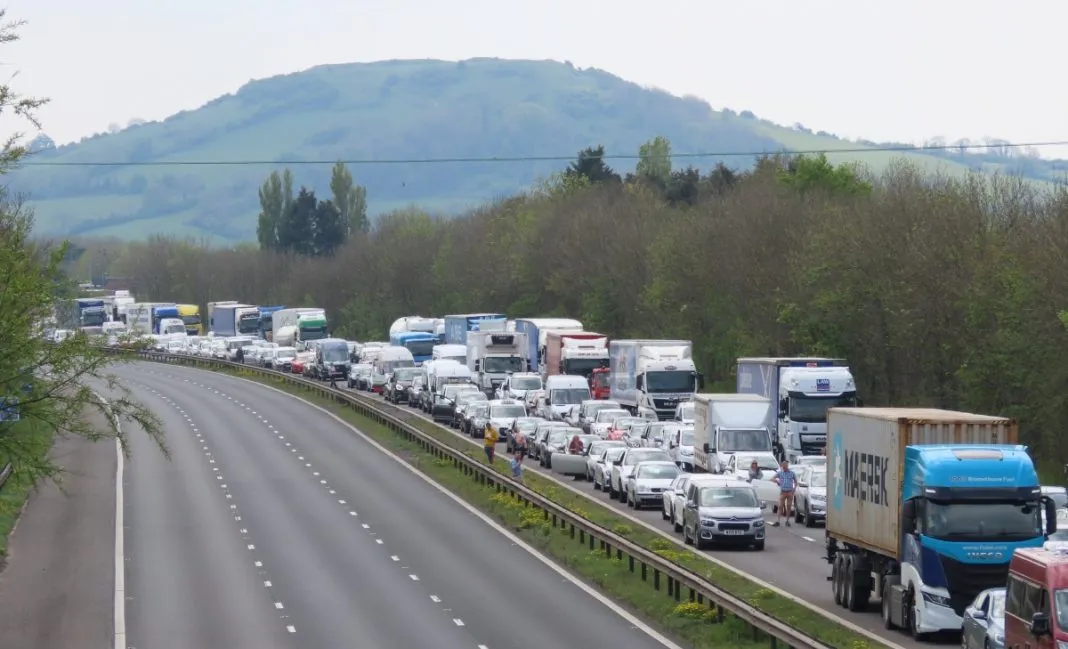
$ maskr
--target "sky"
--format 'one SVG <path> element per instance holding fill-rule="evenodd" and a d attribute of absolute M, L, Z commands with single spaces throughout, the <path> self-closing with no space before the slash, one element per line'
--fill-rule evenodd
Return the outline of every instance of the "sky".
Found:
<path fill-rule="evenodd" d="M 1062 83 L 1060 38 L 1068 17 L 1065 0 L 1019 0 L 1013 4 L 988 0 L 772 0 L 723 2 L 719 0 L 495 0 L 182 0 L 7 0 L 7 19 L 27 21 L 17 42 L 0 46 L 0 77 L 21 94 L 48 97 L 52 102 L 39 113 L 44 132 L 62 144 L 137 118 L 153 120 L 199 106 L 252 80 L 297 71 L 321 64 L 405 58 L 460 59 L 482 57 L 568 60 L 580 67 L 597 67 L 639 84 L 704 98 L 712 107 L 745 110 L 787 126 L 796 123 L 850 138 L 919 143 L 938 135 L 948 139 L 996 137 L 1015 142 L 1068 141 L 1068 84 Z M 1066 158 L 1067 148 L 1048 148 L 1042 153 Z M 8 115 L 2 117 L 0 131 L 16 128 Z"/>

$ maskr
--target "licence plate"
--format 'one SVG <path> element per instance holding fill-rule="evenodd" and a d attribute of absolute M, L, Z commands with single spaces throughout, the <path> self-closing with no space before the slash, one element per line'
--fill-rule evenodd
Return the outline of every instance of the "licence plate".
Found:
<path fill-rule="evenodd" d="M 745 530 L 722 530 L 722 534 L 727 535 L 743 535 L 748 532 Z"/>

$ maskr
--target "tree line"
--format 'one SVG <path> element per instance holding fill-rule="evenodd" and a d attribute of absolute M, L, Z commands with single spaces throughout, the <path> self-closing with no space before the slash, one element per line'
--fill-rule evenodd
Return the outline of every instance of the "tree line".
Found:
<path fill-rule="evenodd" d="M 734 359 L 744 355 L 822 354 L 849 359 L 867 405 L 936 406 L 1020 418 L 1026 438 L 1048 460 L 1068 461 L 1068 399 L 1068 315 L 1068 190 L 1044 190 L 1017 178 L 929 174 L 902 162 L 877 175 L 859 167 L 830 165 L 823 157 L 768 156 L 749 171 L 673 169 L 665 152 L 670 143 L 654 140 L 634 174 L 619 174 L 608 165 L 597 148 L 588 149 L 559 174 L 526 193 L 501 199 L 456 218 L 441 218 L 412 209 L 386 215 L 328 256 L 314 257 L 251 248 L 213 249 L 195 242 L 159 237 L 118 250 L 113 272 L 132 278 L 138 298 L 202 303 L 225 299 L 327 308 L 338 335 L 359 339 L 382 339 L 391 321 L 401 315 L 499 311 L 515 316 L 567 316 L 581 319 L 588 328 L 616 337 L 681 338 L 695 341 L 695 358 L 715 389 L 734 390 Z"/>

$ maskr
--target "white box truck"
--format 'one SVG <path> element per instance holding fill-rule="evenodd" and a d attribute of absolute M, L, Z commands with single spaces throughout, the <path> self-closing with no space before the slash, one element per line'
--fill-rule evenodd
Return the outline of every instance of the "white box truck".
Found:
<path fill-rule="evenodd" d="M 694 398 L 694 465 L 696 470 L 713 473 L 723 473 L 732 455 L 739 452 L 772 452 L 772 437 L 767 425 L 768 412 L 774 407 L 770 399 L 751 394 L 724 393 L 720 394 L 697 394 Z"/>
<path fill-rule="evenodd" d="M 639 408 L 647 408 L 655 411 L 659 420 L 664 421 L 672 418 L 679 403 L 690 400 L 703 385 L 703 376 L 697 372 L 692 356 L 692 342 L 683 340 L 612 340 L 609 345 L 610 379 L 610 399 L 618 402 L 624 408 L 637 415 Z"/>
<path fill-rule="evenodd" d="M 852 611 L 866 611 L 871 598 L 879 598 L 886 628 L 901 627 L 918 639 L 935 632 L 960 630 L 963 611 L 982 590 L 1005 585 L 1010 560 L 1016 548 L 1041 546 L 1056 526 L 1055 503 L 1042 495 L 1033 462 L 1023 446 L 1017 445 L 1018 427 L 1013 419 L 925 408 L 831 408 L 828 418 L 829 442 L 826 499 L 827 556 L 832 565 L 831 585 L 835 602 Z M 1051 529 L 1042 530 L 1040 514 L 1044 509 Z"/>
<path fill-rule="evenodd" d="M 483 330 L 467 332 L 467 365 L 474 375 L 476 384 L 491 398 L 495 391 L 507 378 L 510 374 L 528 371 L 529 363 L 526 357 L 527 349 L 527 340 L 525 334 L 505 331 L 504 321 L 497 323 L 483 322 Z M 492 324 L 493 328 L 486 330 Z"/>

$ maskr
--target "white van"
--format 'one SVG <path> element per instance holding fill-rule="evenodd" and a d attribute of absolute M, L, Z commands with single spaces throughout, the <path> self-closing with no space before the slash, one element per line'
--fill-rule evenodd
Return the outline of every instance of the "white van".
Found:
<path fill-rule="evenodd" d="M 401 346 L 388 346 L 380 349 L 378 354 L 374 361 L 375 375 L 387 376 L 392 373 L 395 369 L 403 367 L 416 367 L 414 357 L 410 350 Z"/>
<path fill-rule="evenodd" d="M 460 344 L 444 344 L 442 345 L 435 345 L 432 349 L 432 360 L 455 360 L 460 363 L 467 364 L 467 346 Z"/>
<path fill-rule="evenodd" d="M 424 380 L 424 384 L 428 390 L 434 391 L 436 373 L 438 368 L 448 365 L 455 365 L 460 363 L 452 359 L 440 359 L 429 361 L 423 364 L 420 368 L 423 374 Z"/>
<path fill-rule="evenodd" d="M 437 367 L 435 371 L 435 377 L 434 392 L 439 394 L 445 385 L 457 383 L 474 383 L 474 377 L 472 372 L 466 365 L 447 363 Z"/>
<path fill-rule="evenodd" d="M 554 375 L 547 378 L 543 389 L 546 394 L 544 414 L 542 416 L 553 420 L 562 421 L 564 416 L 569 413 L 572 407 L 592 398 L 591 392 L 586 378 L 578 375 Z"/>

